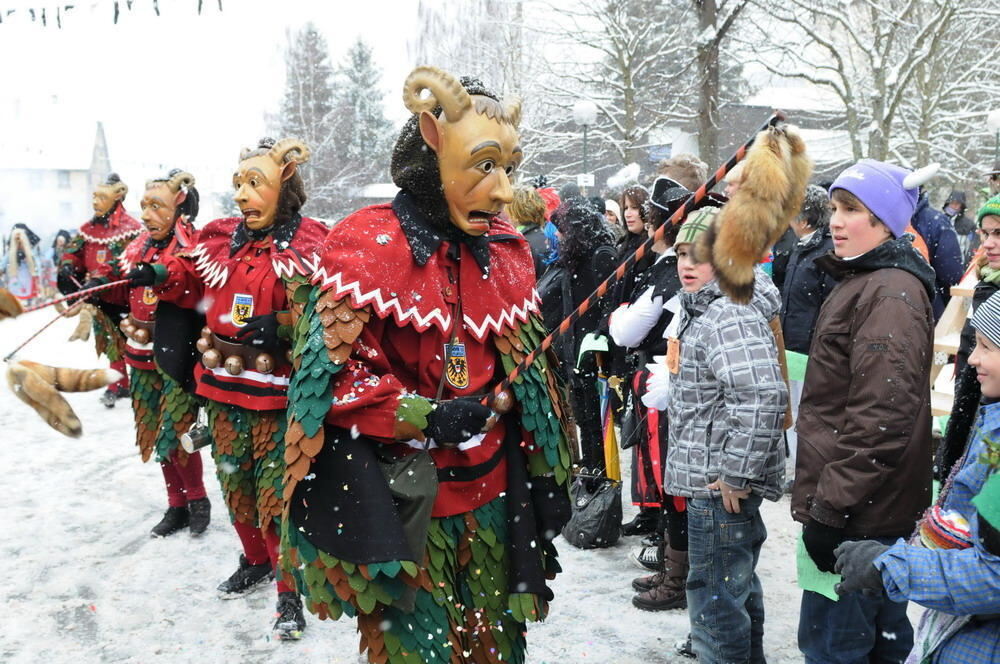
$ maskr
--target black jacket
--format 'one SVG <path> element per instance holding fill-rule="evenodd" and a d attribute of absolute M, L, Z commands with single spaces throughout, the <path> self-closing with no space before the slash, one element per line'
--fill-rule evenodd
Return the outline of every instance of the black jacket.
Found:
<path fill-rule="evenodd" d="M 547 267 L 544 260 L 550 252 L 547 239 L 541 227 L 537 226 L 526 227 L 521 231 L 528 243 L 532 254 L 535 271 L 536 280 L 541 278 Z"/>
<path fill-rule="evenodd" d="M 782 298 L 781 321 L 786 350 L 802 353 L 808 353 L 815 325 L 821 306 L 837 282 L 835 278 L 815 265 L 815 260 L 833 249 L 832 237 L 828 227 L 817 230 L 806 243 L 797 243 L 790 253 L 781 291 Z"/>
<path fill-rule="evenodd" d="M 772 281 L 781 293 L 784 293 L 784 287 L 791 254 L 797 244 L 798 238 L 792 230 L 788 228 L 775 244 L 772 249 L 773 258 L 772 263 Z"/>
<path fill-rule="evenodd" d="M 579 263 L 560 265 L 563 269 L 561 282 L 562 302 L 562 318 L 569 316 L 597 287 L 618 266 L 614 249 L 609 245 L 599 247 L 588 257 Z M 586 334 L 597 331 L 604 315 L 602 307 L 597 303 L 578 319 L 556 343 L 556 351 L 563 365 L 564 371 L 571 372 L 576 365 L 577 353 Z"/>

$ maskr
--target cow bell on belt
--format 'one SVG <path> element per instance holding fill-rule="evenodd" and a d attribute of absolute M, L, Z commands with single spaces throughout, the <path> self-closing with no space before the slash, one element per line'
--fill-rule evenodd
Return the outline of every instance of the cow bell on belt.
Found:
<path fill-rule="evenodd" d="M 221 352 L 213 348 L 206 351 L 202 356 L 202 361 L 205 367 L 209 369 L 215 369 L 221 364 L 222 360 Z"/>
<path fill-rule="evenodd" d="M 275 362 L 273 357 L 267 353 L 260 353 L 255 359 L 255 370 L 264 374 L 269 374 L 273 372 L 275 367 Z"/>
<path fill-rule="evenodd" d="M 236 355 L 226 357 L 224 366 L 226 371 L 231 375 L 236 376 L 241 374 L 244 369 L 243 359 Z"/>

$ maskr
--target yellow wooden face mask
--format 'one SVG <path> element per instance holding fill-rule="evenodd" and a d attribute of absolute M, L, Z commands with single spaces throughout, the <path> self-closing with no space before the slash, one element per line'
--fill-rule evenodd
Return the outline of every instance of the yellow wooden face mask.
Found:
<path fill-rule="evenodd" d="M 144 195 L 140 202 L 142 213 L 141 218 L 152 238 L 157 241 L 165 239 L 171 232 L 175 222 L 176 208 L 184 199 L 186 195 L 183 191 L 176 193 L 172 192 L 167 182 L 156 182 L 146 188 Z"/>
<path fill-rule="evenodd" d="M 108 214 L 114 207 L 115 203 L 121 200 L 124 196 L 115 185 L 106 185 L 102 184 L 97 186 L 93 193 L 92 202 L 93 209 L 96 216 L 102 217 Z"/>
<path fill-rule="evenodd" d="M 482 235 L 488 231 L 493 221 L 512 199 L 511 179 L 523 157 L 517 129 L 509 123 L 494 119 L 471 109 L 453 123 L 444 117 L 438 118 L 428 112 L 421 113 L 420 129 L 425 142 L 437 153 L 444 196 L 446 200 L 451 223 L 467 234 Z"/>
<path fill-rule="evenodd" d="M 267 154 L 247 158 L 239 163 L 239 167 L 233 178 L 235 191 L 234 199 L 243 214 L 247 227 L 254 230 L 266 229 L 274 224 L 282 183 L 295 172 L 295 162 L 290 162 L 282 168 Z"/>

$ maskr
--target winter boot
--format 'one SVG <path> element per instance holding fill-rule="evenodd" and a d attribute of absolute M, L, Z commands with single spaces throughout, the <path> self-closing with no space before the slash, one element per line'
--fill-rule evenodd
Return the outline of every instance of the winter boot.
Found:
<path fill-rule="evenodd" d="M 220 597 L 224 599 L 233 599 L 249 593 L 263 584 L 273 580 L 274 574 L 269 561 L 256 565 L 249 564 L 245 556 L 241 554 L 239 561 L 239 568 L 225 581 L 217 587 Z"/>
<path fill-rule="evenodd" d="M 645 508 L 640 510 L 632 520 L 622 525 L 622 535 L 627 536 L 646 535 L 654 532 L 656 528 L 659 518 L 659 510 L 655 508 Z"/>
<path fill-rule="evenodd" d="M 100 398 L 101 403 L 107 408 L 114 408 L 117 400 L 130 397 L 129 388 L 117 383 L 108 386 Z"/>
<path fill-rule="evenodd" d="M 166 537 L 188 526 L 189 524 L 189 513 L 187 507 L 169 507 L 160 522 L 151 529 L 151 535 L 154 537 Z"/>
<path fill-rule="evenodd" d="M 278 593 L 278 600 L 276 608 L 276 620 L 273 630 L 279 640 L 296 640 L 300 639 L 306 624 L 303 612 L 303 605 L 300 597 L 295 592 L 287 591 Z"/>
<path fill-rule="evenodd" d="M 660 563 L 657 567 L 654 574 L 644 576 L 633 579 L 632 584 L 632 588 L 638 593 L 646 592 L 656 586 L 661 582 L 661 578 L 663 574 L 663 564 L 664 552 L 661 550 L 666 547 L 666 543 L 661 543 L 659 552 L 657 552 L 660 559 Z"/>
<path fill-rule="evenodd" d="M 686 594 L 686 579 L 688 571 L 688 556 L 686 551 L 681 552 L 665 546 L 663 570 L 654 576 L 637 579 L 633 582 L 633 587 L 640 585 L 650 585 L 648 589 L 640 592 L 632 598 L 633 605 L 643 610 L 656 611 L 675 609 L 682 609 L 687 607 Z"/>
<path fill-rule="evenodd" d="M 190 514 L 190 523 L 189 527 L 191 536 L 199 536 L 205 532 L 210 522 L 210 517 L 211 505 L 209 499 L 205 497 L 188 502 L 187 507 Z"/>

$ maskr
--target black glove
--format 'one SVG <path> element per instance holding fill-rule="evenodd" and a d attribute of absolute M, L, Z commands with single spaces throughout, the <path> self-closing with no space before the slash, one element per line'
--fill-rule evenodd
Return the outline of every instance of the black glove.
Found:
<path fill-rule="evenodd" d="M 803 541 L 807 551 L 819 570 L 825 572 L 834 572 L 835 562 L 834 549 L 844 541 L 844 529 L 828 526 L 813 519 L 806 523 L 803 530 Z"/>
<path fill-rule="evenodd" d="M 1000 556 L 1000 531 L 984 518 L 982 514 L 977 514 L 979 530 L 978 528 L 979 537 L 986 551 L 996 556 Z"/>
<path fill-rule="evenodd" d="M 64 264 L 59 269 L 57 275 L 57 288 L 63 295 L 68 295 L 76 292 L 81 288 L 75 280 L 77 275 L 75 268 L 69 264 Z"/>
<path fill-rule="evenodd" d="M 841 544 L 835 549 L 836 562 L 834 571 L 842 576 L 843 580 L 835 585 L 835 591 L 840 595 L 860 591 L 867 596 L 878 595 L 882 592 L 883 584 L 880 570 L 873 564 L 875 559 L 891 547 L 872 540 L 848 541 Z"/>
<path fill-rule="evenodd" d="M 470 397 L 463 397 L 447 401 L 439 402 L 434 410 L 427 415 L 428 426 L 423 430 L 427 436 L 434 439 L 440 446 L 455 446 L 482 431 L 493 412 L 490 408 L 480 403 L 478 399 Z"/>
<path fill-rule="evenodd" d="M 250 345 L 263 351 L 274 352 L 280 349 L 281 342 L 278 332 L 280 325 L 277 319 L 277 314 L 273 312 L 268 314 L 248 318 L 245 326 L 237 333 L 236 338 L 242 343 Z"/>
<path fill-rule="evenodd" d="M 144 262 L 139 262 L 125 277 L 129 283 L 129 287 L 144 287 L 154 285 L 156 280 L 156 274 L 152 264 Z"/>

